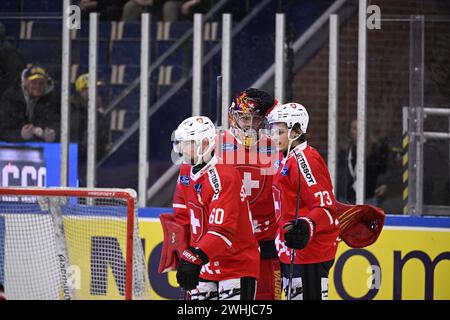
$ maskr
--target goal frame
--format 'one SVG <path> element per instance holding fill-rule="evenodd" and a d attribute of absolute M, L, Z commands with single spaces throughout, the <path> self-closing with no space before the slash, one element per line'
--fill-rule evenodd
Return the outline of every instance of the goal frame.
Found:
<path fill-rule="evenodd" d="M 134 246 L 134 223 L 137 195 L 136 191 L 132 189 L 84 188 L 62 187 L 0 187 L 0 196 L 53 196 L 60 196 L 90 198 L 102 198 L 106 199 L 111 198 L 117 198 L 126 200 L 127 204 L 127 224 L 126 247 L 125 299 L 126 300 L 132 300 L 133 296 L 133 268 Z"/>

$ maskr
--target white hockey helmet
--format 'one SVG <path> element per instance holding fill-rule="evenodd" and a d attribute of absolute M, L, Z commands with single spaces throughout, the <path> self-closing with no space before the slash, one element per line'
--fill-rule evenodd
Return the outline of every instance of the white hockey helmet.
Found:
<path fill-rule="evenodd" d="M 267 117 L 268 124 L 270 125 L 276 123 L 285 123 L 288 129 L 293 129 L 294 125 L 298 123 L 302 132 L 306 134 L 309 121 L 309 117 L 308 113 L 306 109 L 302 104 L 290 102 L 282 105 L 278 105 L 274 107 Z"/>
<path fill-rule="evenodd" d="M 183 143 L 188 142 L 195 142 L 196 156 L 195 164 L 198 164 L 208 152 L 211 152 L 215 145 L 216 129 L 212 121 L 208 117 L 202 116 L 194 116 L 186 119 L 182 121 L 175 131 L 173 138 L 173 148 L 175 152 L 179 153 L 183 153 L 180 147 Z M 202 144 L 205 138 L 209 141 L 209 146 L 207 150 L 202 150 Z"/>

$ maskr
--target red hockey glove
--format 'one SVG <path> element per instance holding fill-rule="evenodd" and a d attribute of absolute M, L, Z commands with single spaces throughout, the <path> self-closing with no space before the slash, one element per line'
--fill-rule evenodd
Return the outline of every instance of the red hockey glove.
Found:
<path fill-rule="evenodd" d="M 314 222 L 310 219 L 306 217 L 299 217 L 296 225 L 295 226 L 294 221 L 290 221 L 285 224 L 283 228 L 286 232 L 284 235 L 285 242 L 287 247 L 294 249 L 304 249 L 307 245 L 310 240 L 313 236 L 314 232 Z"/>
<path fill-rule="evenodd" d="M 202 250 L 198 249 L 191 248 L 183 251 L 181 258 L 180 263 L 178 264 L 176 277 L 178 282 L 180 286 L 186 290 L 190 290 L 195 289 L 199 282 L 199 277 L 202 266 L 208 262 L 209 260 L 206 254 Z"/>

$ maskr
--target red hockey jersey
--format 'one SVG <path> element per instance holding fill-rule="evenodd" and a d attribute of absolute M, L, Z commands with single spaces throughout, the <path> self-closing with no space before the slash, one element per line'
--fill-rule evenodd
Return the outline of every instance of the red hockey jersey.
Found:
<path fill-rule="evenodd" d="M 204 279 L 212 281 L 217 281 L 243 277 L 259 278 L 259 247 L 254 235 L 252 224 L 252 219 L 248 203 L 239 173 L 236 169 L 231 166 L 218 163 L 218 158 L 214 157 L 203 169 L 194 174 L 191 166 L 185 164 L 181 166 L 173 204 L 176 219 L 178 223 L 190 228 L 190 246 L 199 248 L 208 256 L 210 261 L 202 269 L 200 276 Z"/>
<path fill-rule="evenodd" d="M 275 211 L 272 194 L 272 188 L 273 176 L 275 172 L 274 167 L 275 162 L 282 158 L 281 153 L 272 148 L 271 140 L 267 136 L 263 136 L 255 145 L 249 148 L 245 148 L 234 136 L 230 130 L 228 130 L 222 134 L 222 141 L 220 141 L 222 146 L 222 157 L 225 164 L 233 165 L 240 173 L 249 203 L 253 219 L 253 223 L 256 237 L 258 241 L 274 240 L 276 236 L 276 232 L 277 228 L 275 216 Z"/>
<path fill-rule="evenodd" d="M 286 222 L 295 218 L 296 205 L 299 177 L 301 182 L 300 191 L 299 217 L 305 216 L 313 220 L 315 224 L 315 233 L 306 247 L 301 250 L 296 250 L 294 264 L 303 264 L 317 263 L 334 259 L 336 254 L 339 231 L 336 210 L 336 201 L 332 189 L 331 179 L 326 164 L 316 149 L 304 142 L 292 150 L 285 159 L 281 161 L 277 173 L 274 178 L 273 193 L 278 224 L 278 234 L 275 242 L 281 262 L 290 264 L 290 257 L 291 249 L 285 246 L 283 231 L 283 227 Z"/>

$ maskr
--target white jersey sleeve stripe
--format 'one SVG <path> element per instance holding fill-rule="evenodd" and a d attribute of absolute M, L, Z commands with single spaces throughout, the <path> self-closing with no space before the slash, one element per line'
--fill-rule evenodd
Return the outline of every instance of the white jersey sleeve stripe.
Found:
<path fill-rule="evenodd" d="M 219 233 L 212 231 L 208 231 L 209 234 L 215 235 L 221 238 L 227 245 L 231 247 L 232 246 L 232 242 L 226 237 Z"/>
<path fill-rule="evenodd" d="M 173 207 L 174 208 L 187 209 L 187 206 L 183 204 L 175 204 L 174 202 Z"/>
<path fill-rule="evenodd" d="M 324 210 L 328 217 L 330 221 L 331 226 L 333 223 L 333 219 L 330 213 L 327 209 L 323 208 L 322 209 Z"/>

